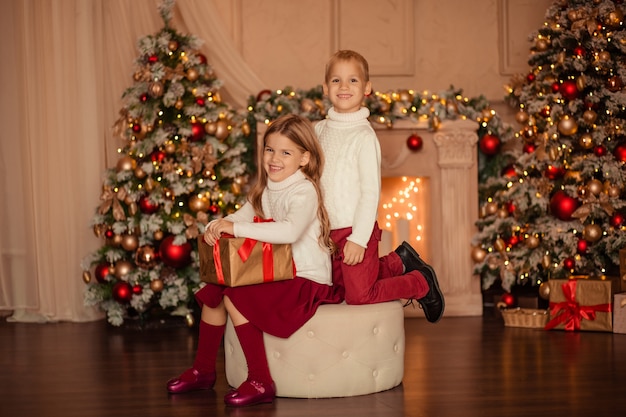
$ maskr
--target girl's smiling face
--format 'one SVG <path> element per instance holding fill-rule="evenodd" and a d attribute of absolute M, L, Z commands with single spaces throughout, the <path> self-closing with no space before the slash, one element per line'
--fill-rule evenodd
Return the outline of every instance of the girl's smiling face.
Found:
<path fill-rule="evenodd" d="M 275 182 L 280 182 L 292 175 L 301 167 L 305 166 L 309 161 L 310 156 L 309 152 L 304 152 L 298 147 L 288 137 L 278 133 L 273 133 L 266 138 L 266 142 L 263 154 L 263 167 L 267 174 L 269 179 Z"/>

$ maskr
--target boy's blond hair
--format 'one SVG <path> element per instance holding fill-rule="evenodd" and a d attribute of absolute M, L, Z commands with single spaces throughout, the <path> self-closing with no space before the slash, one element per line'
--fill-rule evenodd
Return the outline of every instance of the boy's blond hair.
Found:
<path fill-rule="evenodd" d="M 331 73 L 333 67 L 337 62 L 344 61 L 348 61 L 353 60 L 357 62 L 361 68 L 363 78 L 365 83 L 369 81 L 369 66 L 367 60 L 360 54 L 354 51 L 350 50 L 340 50 L 333 54 L 327 63 L 325 69 L 325 82 L 328 83 L 330 79 Z"/>

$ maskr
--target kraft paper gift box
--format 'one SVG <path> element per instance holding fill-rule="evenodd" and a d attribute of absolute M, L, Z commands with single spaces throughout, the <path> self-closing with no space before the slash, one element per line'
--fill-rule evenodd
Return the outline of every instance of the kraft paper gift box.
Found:
<path fill-rule="evenodd" d="M 204 241 L 203 236 L 198 236 L 198 247 L 200 263 L 200 277 L 202 281 L 210 283 L 233 287 L 271 282 L 294 278 L 294 267 L 291 248 L 290 244 L 271 244 L 246 238 L 224 237 L 220 238 L 215 246 L 211 247 Z"/>
<path fill-rule="evenodd" d="M 569 331 L 612 331 L 612 301 L 616 280 L 612 279 L 590 279 L 578 278 L 576 279 L 556 279 L 547 281 L 550 289 L 549 296 L 549 304 L 550 318 L 544 329 L 563 329 Z"/>
<path fill-rule="evenodd" d="M 613 332 L 616 333 L 626 334 L 626 293 L 619 293 L 614 295 L 613 314 Z"/>

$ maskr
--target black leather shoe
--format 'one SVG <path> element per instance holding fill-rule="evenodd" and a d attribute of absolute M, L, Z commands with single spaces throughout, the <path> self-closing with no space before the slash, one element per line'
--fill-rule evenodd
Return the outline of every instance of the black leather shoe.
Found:
<path fill-rule="evenodd" d="M 416 271 L 420 272 L 426 280 L 429 286 L 429 292 L 422 298 L 417 300 L 423 309 L 426 318 L 430 323 L 435 323 L 439 321 L 443 315 L 445 304 L 444 296 L 439 287 L 437 277 L 433 268 L 422 260 L 419 255 L 407 242 L 403 242 L 395 251 L 400 257 L 405 267 L 405 273 Z"/>

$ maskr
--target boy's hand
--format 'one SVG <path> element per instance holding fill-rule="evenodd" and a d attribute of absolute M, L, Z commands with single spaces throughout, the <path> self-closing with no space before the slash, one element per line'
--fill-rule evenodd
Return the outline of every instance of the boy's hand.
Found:
<path fill-rule="evenodd" d="M 364 248 L 350 241 L 347 241 L 344 247 L 343 252 L 344 257 L 343 262 L 347 265 L 352 266 L 362 262 L 364 258 L 365 247 Z"/>

